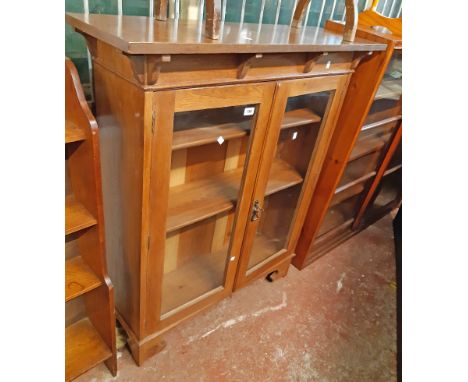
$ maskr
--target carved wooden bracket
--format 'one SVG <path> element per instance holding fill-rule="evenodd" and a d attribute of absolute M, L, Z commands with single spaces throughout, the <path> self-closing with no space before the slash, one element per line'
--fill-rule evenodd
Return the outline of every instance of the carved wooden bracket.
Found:
<path fill-rule="evenodd" d="M 244 54 L 240 55 L 241 59 L 241 61 L 238 68 L 237 78 L 240 79 L 246 78 L 245 77 L 252 64 L 255 60 L 260 59 L 264 56 L 263 55 L 258 53 L 256 54 Z"/>
<path fill-rule="evenodd" d="M 315 52 L 313 53 L 309 53 L 308 52 L 306 61 L 303 72 L 307 73 L 311 72 L 318 61 L 321 57 L 329 55 L 328 54 L 328 52 Z"/>
<path fill-rule="evenodd" d="M 220 26 L 221 18 L 221 0 L 206 0 L 206 11 L 205 30 L 206 36 L 211 39 L 215 40 L 219 39 Z"/>
<path fill-rule="evenodd" d="M 361 61 L 364 57 L 369 56 L 373 54 L 373 52 L 361 51 L 363 52 L 355 52 L 353 58 L 352 64 L 351 65 L 351 69 L 354 70 L 355 70 Z"/>
<path fill-rule="evenodd" d="M 137 81 L 142 85 L 147 86 L 151 86 L 156 84 L 157 82 L 162 65 L 171 61 L 171 55 L 127 55 L 130 61 L 134 76 Z"/>
<path fill-rule="evenodd" d="M 97 40 L 96 38 L 89 35 L 78 29 L 74 28 L 73 29 L 74 31 L 81 34 L 84 38 L 85 38 L 87 47 L 90 53 L 92 58 L 95 58 L 97 55 Z"/>
<path fill-rule="evenodd" d="M 164 21 L 168 19 L 167 18 L 168 0 L 155 0 L 154 3 L 154 15 L 157 20 L 160 20 Z"/>
<path fill-rule="evenodd" d="M 343 41 L 348 42 L 353 42 L 355 38 L 358 22 L 358 6 L 356 0 L 345 0 L 346 14 L 346 18 L 343 36 Z"/>

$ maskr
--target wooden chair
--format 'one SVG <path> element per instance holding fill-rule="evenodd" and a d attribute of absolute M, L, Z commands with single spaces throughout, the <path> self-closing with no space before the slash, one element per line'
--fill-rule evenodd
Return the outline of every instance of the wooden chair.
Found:
<path fill-rule="evenodd" d="M 205 29 L 206 37 L 215 40 L 219 39 L 221 20 L 221 0 L 206 0 L 206 16 Z M 356 0 L 345 0 L 346 14 L 346 18 L 345 27 L 343 35 L 343 41 L 348 42 L 352 42 L 354 41 L 358 20 L 358 6 Z M 299 0 L 294 11 L 291 26 L 296 28 L 300 27 L 307 8 L 311 0 Z M 167 20 L 168 6 L 168 0 L 156 0 L 154 4 L 154 14 L 156 19 L 161 20 Z"/>
<path fill-rule="evenodd" d="M 391 18 L 384 16 L 377 12 L 377 7 L 379 3 L 379 0 L 373 0 L 372 4 L 370 8 L 364 11 L 359 14 L 359 27 L 368 27 L 372 28 L 377 31 L 379 31 L 379 28 L 385 28 L 389 31 L 395 36 L 402 37 L 402 18 Z"/>

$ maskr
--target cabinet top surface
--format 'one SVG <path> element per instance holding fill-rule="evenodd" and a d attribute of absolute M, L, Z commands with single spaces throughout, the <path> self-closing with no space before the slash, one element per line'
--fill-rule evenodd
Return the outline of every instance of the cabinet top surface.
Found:
<path fill-rule="evenodd" d="M 385 50 L 386 45 L 357 38 L 351 43 L 343 42 L 342 35 L 316 27 L 292 28 L 286 25 L 225 23 L 221 23 L 220 37 L 217 41 L 204 37 L 204 24 L 200 24 L 197 20 L 174 20 L 160 21 L 144 16 L 123 16 L 99 14 L 86 14 L 66 13 L 66 21 L 78 30 L 105 42 L 129 54 L 201 54 L 224 53 L 271 53 L 294 52 L 341 51 L 368 51 Z"/>

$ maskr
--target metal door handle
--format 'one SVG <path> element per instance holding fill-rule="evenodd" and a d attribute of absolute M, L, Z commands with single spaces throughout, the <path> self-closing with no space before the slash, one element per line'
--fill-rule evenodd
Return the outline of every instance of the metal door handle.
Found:
<path fill-rule="evenodd" d="M 255 200 L 253 204 L 252 211 L 251 221 L 255 221 L 259 219 L 260 218 L 262 213 L 265 210 L 260 206 L 260 202 L 257 200 Z"/>

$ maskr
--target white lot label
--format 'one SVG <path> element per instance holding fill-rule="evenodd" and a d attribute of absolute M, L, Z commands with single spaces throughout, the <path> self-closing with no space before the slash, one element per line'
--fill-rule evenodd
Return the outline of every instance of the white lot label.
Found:
<path fill-rule="evenodd" d="M 292 140 L 295 140 L 297 138 L 298 134 L 298 133 L 299 132 L 295 131 L 292 136 Z"/>
<path fill-rule="evenodd" d="M 222 145 L 224 141 L 224 138 L 221 136 L 220 135 L 217 139 L 217 142 L 220 144 L 218 145 Z"/>
<path fill-rule="evenodd" d="M 331 65 L 331 61 L 327 61 L 326 65 L 326 69 L 329 69 Z"/>
<path fill-rule="evenodd" d="M 255 109 L 254 107 L 246 107 L 244 110 L 244 116 L 250 116 L 254 115 Z"/>

